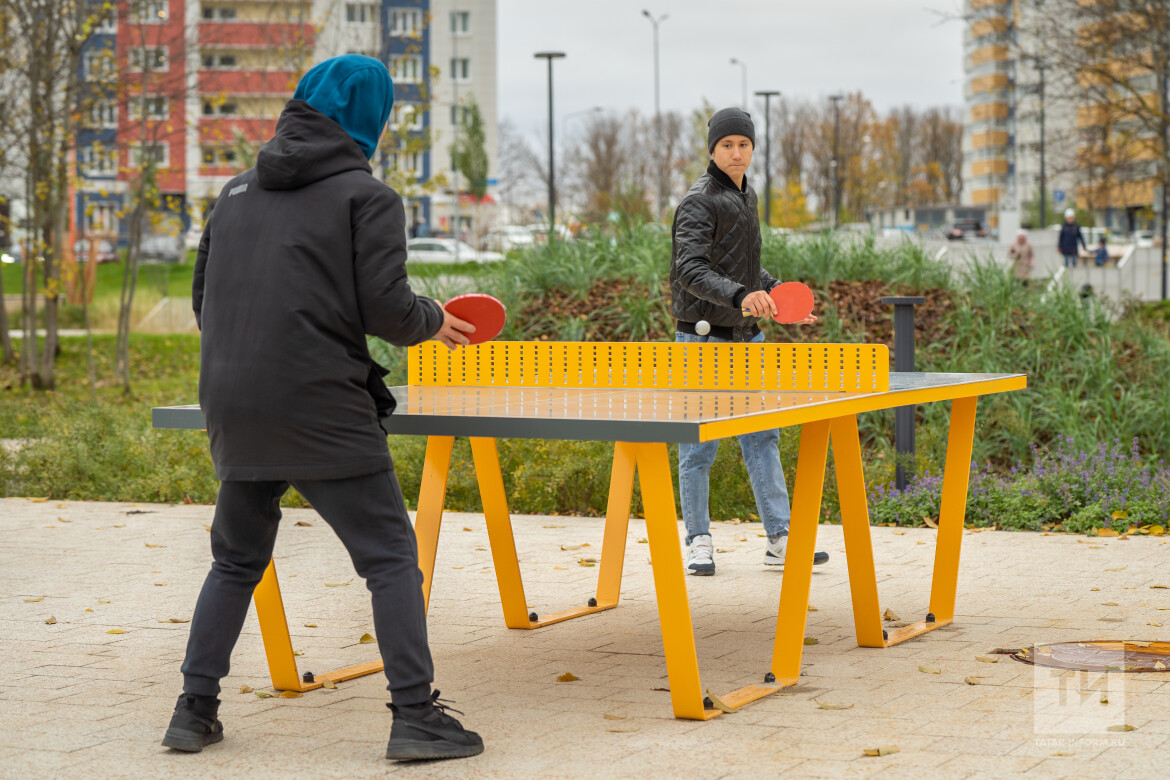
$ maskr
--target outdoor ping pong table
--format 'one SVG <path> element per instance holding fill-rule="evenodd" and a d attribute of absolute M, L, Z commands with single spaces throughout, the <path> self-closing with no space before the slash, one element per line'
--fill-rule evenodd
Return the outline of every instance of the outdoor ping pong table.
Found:
<path fill-rule="evenodd" d="M 715 440 L 775 427 L 802 426 L 788 545 L 771 665 L 761 681 L 720 697 L 724 704 L 735 708 L 797 683 L 800 673 L 813 561 L 829 443 L 833 448 L 857 642 L 864 647 L 888 647 L 952 622 L 978 396 L 1026 388 L 1025 375 L 891 373 L 885 345 L 827 344 L 736 344 L 492 342 L 451 352 L 434 341 L 409 349 L 409 385 L 391 388 L 399 407 L 384 424 L 391 434 L 426 435 L 428 440 L 415 524 L 425 597 L 429 600 L 454 437 L 469 437 L 506 625 L 511 628 L 532 629 L 615 607 L 618 603 L 635 474 L 640 482 L 669 685 L 675 717 L 706 720 L 722 712 L 704 704 L 688 598 L 667 444 Z M 495 441 L 497 437 L 615 441 L 615 450 L 596 594 L 583 605 L 545 616 L 528 613 Z M 889 632 L 882 627 L 856 415 L 900 406 L 947 400 L 952 406 L 929 612 L 922 620 Z M 319 675 L 308 683 L 299 679 L 274 566 L 270 567 L 254 596 L 274 687 L 283 690 L 305 690 L 381 670 L 380 661 Z M 155 428 L 203 428 L 203 418 L 197 406 L 155 408 Z"/>

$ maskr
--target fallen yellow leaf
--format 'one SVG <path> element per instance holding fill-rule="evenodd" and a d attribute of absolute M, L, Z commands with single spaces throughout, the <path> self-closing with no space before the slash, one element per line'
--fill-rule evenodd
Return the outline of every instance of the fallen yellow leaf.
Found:
<path fill-rule="evenodd" d="M 1107 606 L 1117 606 L 1120 605 L 1116 602 L 1102 602 L 1102 605 Z"/>
<path fill-rule="evenodd" d="M 297 526 L 306 527 L 311 527 L 312 523 L 305 521 L 301 520 L 303 521 L 298 521 L 294 524 Z"/>
<path fill-rule="evenodd" d="M 246 685 L 242 685 L 239 691 L 240 694 L 245 694 L 254 692 L 254 689 Z"/>
<path fill-rule="evenodd" d="M 366 644 L 373 643 L 376 639 L 368 633 L 364 633 L 359 639 L 359 643 Z"/>
<path fill-rule="evenodd" d="M 640 729 L 636 728 L 610 728 L 605 731 L 612 733 L 631 733 L 636 732 Z"/>
<path fill-rule="evenodd" d="M 157 544 L 145 543 L 145 547 L 153 549 L 161 548 L 165 547 L 165 545 Z"/>
<path fill-rule="evenodd" d="M 1115 572 L 1124 571 L 1127 567 L 1127 565 L 1123 565 L 1119 567 L 1108 567 L 1104 569 L 1104 571 Z"/>
<path fill-rule="evenodd" d="M 862 751 L 865 756 L 878 757 L 900 752 L 899 746 L 894 745 L 871 748 L 867 748 Z"/>
<path fill-rule="evenodd" d="M 299 657 L 303 655 L 303 651 L 298 651 L 294 650 L 292 654 L 293 654 L 294 657 Z"/>
<path fill-rule="evenodd" d="M 332 583 L 326 582 L 325 585 L 327 587 L 342 587 L 347 586 L 353 581 L 351 579 L 344 582 Z"/>
<path fill-rule="evenodd" d="M 1114 732 L 1127 732 L 1135 730 L 1134 726 L 1127 724 L 1120 724 L 1107 727 L 1107 731 Z"/>
<path fill-rule="evenodd" d="M 314 623 L 305 623 L 304 626 L 310 628 L 314 628 L 318 627 L 318 624 Z"/>
<path fill-rule="evenodd" d="M 129 633 L 125 630 L 116 628 L 112 629 L 106 631 L 105 633 L 110 634 L 122 634 Z"/>
<path fill-rule="evenodd" d="M 990 656 L 975 656 L 975 660 L 986 663 L 997 663 L 999 658 Z"/>
<path fill-rule="evenodd" d="M 51 616 L 44 621 L 44 622 L 49 625 L 54 625 L 57 621 L 55 617 L 56 616 Z"/>
<path fill-rule="evenodd" d="M 48 497 L 31 497 L 27 499 L 31 502 L 39 503 L 48 501 Z"/>
<path fill-rule="evenodd" d="M 95 611 L 91 608 L 87 608 L 83 611 L 88 612 L 92 612 Z M 164 621 L 159 621 L 162 622 Z"/>
<path fill-rule="evenodd" d="M 628 716 L 605 713 L 603 716 L 605 720 L 624 720 Z"/>
<path fill-rule="evenodd" d="M 1162 627 L 1163 624 L 1160 622 L 1147 622 L 1147 625 L 1155 627 Z"/>
<path fill-rule="evenodd" d="M 808 611 L 812 612 L 813 611 L 819 611 L 815 606 L 809 605 L 808 607 Z"/>
<path fill-rule="evenodd" d="M 981 684 L 979 680 L 987 678 L 986 676 L 980 675 L 973 675 L 965 678 L 965 683 L 969 685 L 977 685 Z"/>
<path fill-rule="evenodd" d="M 706 695 L 711 701 L 715 709 L 717 709 L 725 713 L 734 713 L 740 708 L 736 707 L 732 707 L 721 700 L 719 697 L 707 690 Z"/>
<path fill-rule="evenodd" d="M 1170 589 L 1170 586 L 1165 585 L 1161 584 L 1150 585 L 1150 589 Z"/>
<path fill-rule="evenodd" d="M 161 620 L 157 622 L 163 623 L 180 624 L 189 623 L 191 619 L 169 618 L 170 619 Z"/>
<path fill-rule="evenodd" d="M 44 597 L 40 597 L 32 598 L 28 599 L 24 599 L 25 603 L 34 603 L 43 601 Z"/>
<path fill-rule="evenodd" d="M 556 570 L 567 570 L 567 567 L 558 566 L 554 566 L 553 569 Z"/>
<path fill-rule="evenodd" d="M 337 687 L 335 683 L 331 679 L 327 678 L 323 678 L 321 682 L 323 687 L 327 689 L 336 689 Z"/>
<path fill-rule="evenodd" d="M 546 528 L 555 529 L 565 528 L 565 525 L 547 524 L 547 525 L 543 525 L 542 528 Z"/>
<path fill-rule="evenodd" d="M 936 668 L 923 665 L 919 665 L 918 670 L 923 673 L 934 674 L 941 674 L 941 670 Z"/>
<path fill-rule="evenodd" d="M 570 672 L 567 672 L 563 674 L 558 676 L 557 679 L 558 682 L 572 682 L 581 679 Z"/>
<path fill-rule="evenodd" d="M 596 559 L 592 558 L 582 558 L 578 560 L 578 566 L 591 567 L 596 566 Z"/>
<path fill-rule="evenodd" d="M 280 693 L 280 697 L 292 699 L 293 698 L 299 698 L 304 695 L 300 692 L 287 690 Z"/>
<path fill-rule="evenodd" d="M 1154 665 L 1154 668 L 1160 671 L 1167 669 L 1167 665 L 1161 660 L 1157 660 Z"/>
<path fill-rule="evenodd" d="M 1117 537 L 1121 534 L 1115 529 L 1102 528 L 1097 530 L 1096 536 L 1101 537 Z"/>
<path fill-rule="evenodd" d="M 1050 755 L 1056 757 L 1061 757 L 1072 756 L 1076 753 L 1068 752 L 1055 752 Z"/>
<path fill-rule="evenodd" d="M 648 539 L 646 538 L 639 538 L 636 543 L 644 544 L 648 543 Z"/>
<path fill-rule="evenodd" d="M 584 543 L 580 544 L 562 544 L 559 548 L 563 551 L 573 551 L 581 549 L 591 545 L 588 543 Z"/>
<path fill-rule="evenodd" d="M 889 621 L 896 621 L 901 619 L 891 608 L 887 608 L 883 614 L 883 619 Z"/>
<path fill-rule="evenodd" d="M 817 638 L 811 637 L 806 636 L 803 641 L 803 645 L 815 645 L 819 644 L 819 640 Z"/>
<path fill-rule="evenodd" d="M 108 600 L 98 599 L 98 603 L 101 604 L 108 604 L 112 602 Z"/>
<path fill-rule="evenodd" d="M 258 698 L 264 699 L 273 697 L 273 695 L 269 693 L 262 691 L 256 691 L 255 694 Z"/>
<path fill-rule="evenodd" d="M 813 699 L 819 708 L 827 710 L 846 710 L 854 707 L 853 703 L 845 704 L 826 703 L 816 699 Z"/>
<path fill-rule="evenodd" d="M 896 535 L 905 535 L 905 531 L 900 529 L 896 529 L 891 532 Z"/>
<path fill-rule="evenodd" d="M 70 523 L 73 521 L 71 520 L 60 517 L 56 518 L 59 522 L 66 523 Z"/>

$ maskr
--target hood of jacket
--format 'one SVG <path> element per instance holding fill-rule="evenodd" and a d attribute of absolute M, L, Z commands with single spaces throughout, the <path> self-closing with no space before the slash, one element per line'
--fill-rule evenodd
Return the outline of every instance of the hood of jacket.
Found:
<path fill-rule="evenodd" d="M 261 187 L 268 190 L 288 190 L 297 189 L 345 171 L 360 170 L 370 173 L 371 169 L 365 154 L 354 139 L 339 125 L 304 101 L 294 99 L 287 104 L 278 121 L 274 138 L 265 143 L 258 154 L 256 167 L 258 180 Z"/>
<path fill-rule="evenodd" d="M 342 127 L 361 147 L 367 159 L 373 158 L 394 102 L 393 83 L 385 64 L 371 57 L 354 54 L 348 54 L 327 59 L 310 69 L 298 82 L 293 99 L 303 100 Z"/>

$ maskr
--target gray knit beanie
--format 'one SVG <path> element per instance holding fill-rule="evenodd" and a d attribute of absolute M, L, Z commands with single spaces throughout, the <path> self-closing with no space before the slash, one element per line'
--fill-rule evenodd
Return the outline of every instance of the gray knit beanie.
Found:
<path fill-rule="evenodd" d="M 712 153 L 717 143 L 723 138 L 730 135 L 740 135 L 745 136 L 755 144 L 754 124 L 749 113 L 737 108 L 726 108 L 716 112 L 708 122 L 708 136 L 707 140 L 708 150 Z"/>

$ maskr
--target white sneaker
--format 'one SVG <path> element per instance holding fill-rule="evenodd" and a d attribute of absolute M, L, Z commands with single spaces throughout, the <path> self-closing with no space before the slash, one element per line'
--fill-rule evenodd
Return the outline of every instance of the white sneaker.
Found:
<path fill-rule="evenodd" d="M 769 540 L 766 544 L 763 564 L 773 566 L 783 566 L 785 562 L 787 535 L 778 537 L 775 541 Z M 828 562 L 829 558 L 829 553 L 822 551 L 817 551 L 814 555 L 814 565 L 820 565 Z"/>
<path fill-rule="evenodd" d="M 689 575 L 712 576 L 715 572 L 715 565 L 713 561 L 713 546 L 712 537 L 708 535 L 696 535 L 687 545 L 686 568 Z"/>

